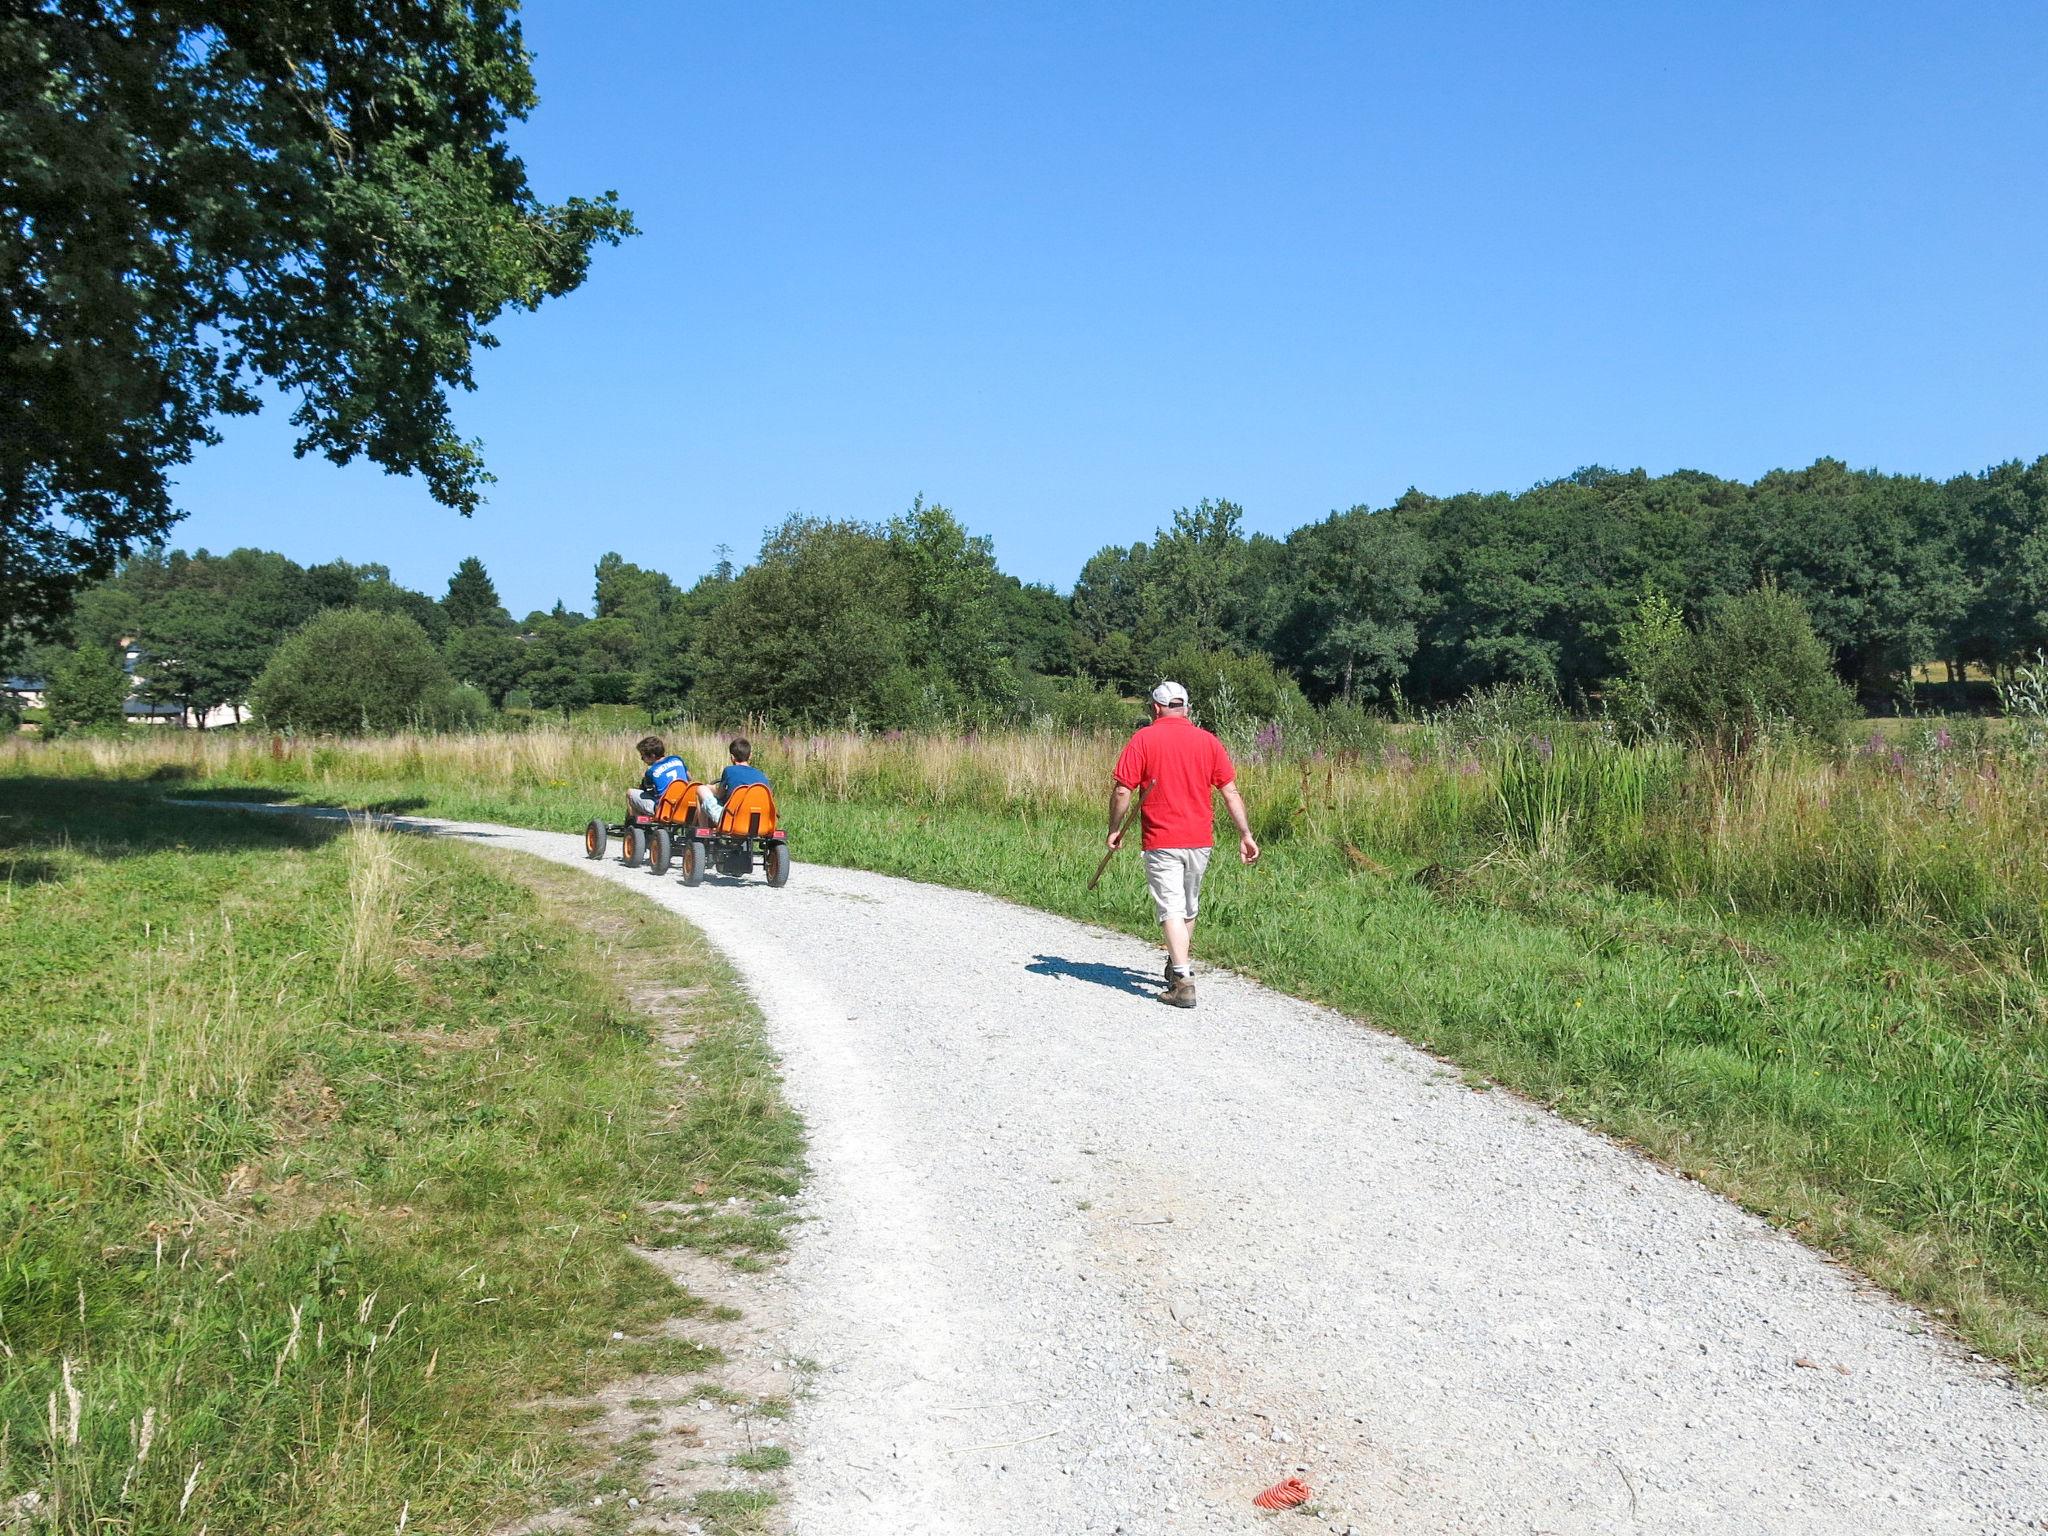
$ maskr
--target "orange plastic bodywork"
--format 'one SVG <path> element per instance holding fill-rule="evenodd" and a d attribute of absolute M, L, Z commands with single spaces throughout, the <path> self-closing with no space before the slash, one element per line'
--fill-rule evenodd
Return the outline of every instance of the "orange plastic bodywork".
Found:
<path fill-rule="evenodd" d="M 696 809 L 700 785 L 686 779 L 673 782 L 666 787 L 655 807 L 654 822 L 663 825 L 689 824 Z"/>
<path fill-rule="evenodd" d="M 775 801 L 772 792 L 765 784 L 746 784 L 736 789 L 725 805 L 719 829 L 721 836 L 767 836 L 777 831 Z M 752 825 L 753 817 L 758 813 L 759 825 Z"/>

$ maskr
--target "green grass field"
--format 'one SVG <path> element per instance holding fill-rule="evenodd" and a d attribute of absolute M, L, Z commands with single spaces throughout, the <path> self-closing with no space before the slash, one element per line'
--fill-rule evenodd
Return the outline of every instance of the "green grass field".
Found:
<path fill-rule="evenodd" d="M 1848 1260 L 2032 1378 L 2048 1377 L 2048 1010 L 2041 954 L 2048 782 L 2027 760 L 1930 736 L 1923 745 L 1732 765 L 1594 743 L 1414 739 L 1375 759 L 1247 761 L 1244 782 L 1268 856 L 1255 870 L 1215 867 L 1198 936 L 1198 955 L 1390 1029 L 1495 1082 L 1635 1144 Z M 1036 736 L 976 739 L 811 737 L 765 740 L 757 758 L 780 782 L 801 881 L 805 862 L 847 864 L 975 889 L 1139 934 L 1153 934 L 1135 859 L 1123 858 L 1094 894 L 1083 887 L 1099 853 L 1110 741 Z M 627 741 L 541 734 L 305 745 L 246 738 L 17 754 L 19 767 L 155 781 L 180 793 L 263 796 L 513 822 L 571 833 L 593 812 L 611 815 L 634 766 Z M 692 765 L 716 760 L 708 736 L 683 742 Z"/>
<path fill-rule="evenodd" d="M 782 1107 L 749 1003 L 700 939 L 655 907 L 549 867 L 426 839 L 169 808 L 135 784 L 0 778 L 0 1528 L 75 1533 L 483 1531 L 622 1475 L 618 1450 L 577 1431 L 574 1398 L 610 1380 L 715 1363 L 687 1334 L 696 1302 L 627 1250 L 649 1200 L 703 1200 L 739 1214 L 676 1235 L 730 1253 L 779 1245 L 778 1203 L 795 1188 L 799 1129 Z M 699 988 L 686 1061 L 665 1061 L 619 979 L 629 961 Z"/>

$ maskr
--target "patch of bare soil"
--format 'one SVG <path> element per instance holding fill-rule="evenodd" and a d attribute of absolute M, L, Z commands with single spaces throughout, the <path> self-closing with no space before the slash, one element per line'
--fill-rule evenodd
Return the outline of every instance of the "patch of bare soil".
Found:
<path fill-rule="evenodd" d="M 778 1261 L 742 1254 L 742 1262 L 685 1246 L 635 1246 L 631 1251 L 670 1278 L 680 1293 L 672 1333 L 719 1353 L 717 1362 L 685 1374 L 654 1373 L 617 1381 L 585 1396 L 548 1400 L 583 1421 L 582 1432 L 616 1455 L 619 1472 L 588 1503 L 559 1507 L 501 1529 L 497 1536 L 529 1536 L 586 1529 L 680 1536 L 780 1536 L 788 1530 L 786 1487 L 792 1401 L 803 1389 L 807 1365 L 788 1357 L 792 1302 Z M 637 926 L 608 907 L 607 893 L 569 871 L 521 867 L 518 874 L 595 941 L 633 1010 L 646 1020 L 682 1092 L 689 1087 L 684 1054 L 696 1038 L 695 1012 L 712 1001 L 707 987 L 676 984 L 662 973 L 675 959 L 630 941 Z M 719 1204 L 718 1201 L 648 1203 L 651 1230 Z"/>

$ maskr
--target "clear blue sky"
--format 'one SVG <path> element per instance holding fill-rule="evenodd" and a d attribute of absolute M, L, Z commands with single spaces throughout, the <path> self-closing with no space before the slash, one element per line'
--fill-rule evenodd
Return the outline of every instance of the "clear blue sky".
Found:
<path fill-rule="evenodd" d="M 882 520 L 923 492 L 992 537 L 1005 569 L 1064 588 L 1096 548 L 1147 536 L 1177 506 L 1226 495 L 1271 533 L 1404 490 L 1517 489 L 1592 462 L 1743 476 L 1832 454 L 1856 465 L 1943 475 L 2048 452 L 2048 23 L 2036 0 L 2006 5 L 1281 3 L 681 4 L 668 0 L 529 0 L 525 21 L 544 99 L 516 137 L 543 196 L 618 189 L 645 233 L 598 258 L 583 290 L 535 315 L 509 317 L 458 414 L 500 479 L 471 522 L 433 504 L 418 483 L 291 457 L 283 411 L 238 424 L 182 476 L 180 544 L 388 562 L 399 580 L 437 594 L 463 554 L 481 555 L 515 614 L 562 599 L 587 608 L 595 560 L 611 548 L 689 582 L 725 541 L 744 559 L 788 512 Z"/>

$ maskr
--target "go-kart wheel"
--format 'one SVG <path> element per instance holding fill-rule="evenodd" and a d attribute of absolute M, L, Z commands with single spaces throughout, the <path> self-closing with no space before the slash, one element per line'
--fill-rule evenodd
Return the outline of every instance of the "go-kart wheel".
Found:
<path fill-rule="evenodd" d="M 786 844 L 769 844 L 763 851 L 763 862 L 767 883 L 772 887 L 780 888 L 787 884 L 790 871 L 790 856 Z"/>
<path fill-rule="evenodd" d="M 670 867 L 673 848 L 671 834 L 666 828 L 655 828 L 651 834 L 648 858 L 648 867 L 651 873 L 657 877 L 665 876 Z"/>
<path fill-rule="evenodd" d="M 584 834 L 586 857 L 593 860 L 602 858 L 606 848 L 608 835 L 606 826 L 601 820 L 593 819 L 586 826 Z"/>
<path fill-rule="evenodd" d="M 703 841 L 692 836 L 684 841 L 678 855 L 681 873 L 681 884 L 692 887 L 700 885 L 705 871 L 706 851 Z"/>
<path fill-rule="evenodd" d="M 623 841 L 622 863 L 629 868 L 636 867 L 642 863 L 647 851 L 647 839 L 642 829 L 636 826 L 630 826 L 625 829 Z"/>

